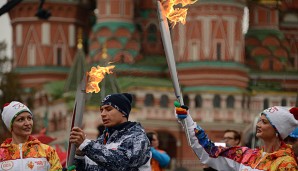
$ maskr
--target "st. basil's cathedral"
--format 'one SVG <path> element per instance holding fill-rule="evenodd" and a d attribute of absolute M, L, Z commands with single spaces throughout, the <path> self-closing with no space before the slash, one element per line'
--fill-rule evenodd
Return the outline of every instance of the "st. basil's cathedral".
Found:
<path fill-rule="evenodd" d="M 42 8 L 52 14 L 46 19 L 37 18 L 35 14 L 39 7 L 39 0 L 24 0 L 9 11 L 13 33 L 13 69 L 18 73 L 24 94 L 23 101 L 31 107 L 39 120 L 37 127 L 47 129 L 47 135 L 58 138 L 54 143 L 66 148 L 73 109 L 74 93 L 81 76 L 93 66 L 101 66 L 116 65 L 113 73 L 108 75 L 100 85 L 101 91 L 97 94 L 88 94 L 83 117 L 83 126 L 88 138 L 95 139 L 98 135 L 97 127 L 102 124 L 99 112 L 100 101 L 107 94 L 117 92 L 128 92 L 133 94 L 134 102 L 129 120 L 140 122 L 147 131 L 158 131 L 160 140 L 160 147 L 168 152 L 172 159 L 168 169 L 186 168 L 190 170 L 202 167 L 200 163 L 188 145 L 184 132 L 175 117 L 173 104 L 176 99 L 163 47 L 158 17 L 156 0 L 46 0 Z M 170 27 L 179 81 L 185 104 L 189 106 L 193 118 L 208 133 L 210 140 L 221 143 L 224 130 L 233 129 L 240 131 L 243 136 L 243 145 L 251 145 L 250 140 L 253 130 L 252 125 L 256 117 L 264 109 L 274 105 L 297 106 L 298 78 L 298 0 L 286 0 L 282 1 L 272 0 L 200 0 L 189 7 L 185 25 L 177 23 L 174 27 Z M 245 8 L 248 12 L 247 30 L 243 32 L 245 25 L 243 25 Z"/>

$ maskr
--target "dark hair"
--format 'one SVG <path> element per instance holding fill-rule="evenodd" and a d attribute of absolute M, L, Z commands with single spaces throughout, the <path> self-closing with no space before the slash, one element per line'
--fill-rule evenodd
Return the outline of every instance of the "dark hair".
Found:
<path fill-rule="evenodd" d="M 238 131 L 234 130 L 228 130 L 230 129 L 226 130 L 225 129 L 224 133 L 231 132 L 233 132 L 234 136 L 235 141 L 236 140 L 239 140 L 239 144 L 241 141 L 241 135 Z"/>
<path fill-rule="evenodd" d="M 294 138 L 289 136 L 287 136 L 284 140 L 285 143 L 290 144 L 294 144 L 297 140 L 298 142 L 298 138 Z"/>
<path fill-rule="evenodd" d="M 151 143 L 153 139 L 153 135 L 157 135 L 157 133 L 152 131 L 151 132 L 147 132 L 146 134 L 148 139 L 149 139 L 150 143 Z"/>

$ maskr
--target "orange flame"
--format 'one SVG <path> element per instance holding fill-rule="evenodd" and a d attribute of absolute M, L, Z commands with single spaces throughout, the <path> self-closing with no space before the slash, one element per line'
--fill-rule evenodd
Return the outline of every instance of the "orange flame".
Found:
<path fill-rule="evenodd" d="M 169 20 L 172 24 L 173 28 L 175 26 L 177 22 L 182 22 L 180 23 L 184 24 L 186 23 L 186 19 L 187 11 L 188 10 L 185 6 L 193 4 L 198 0 L 162 0 L 162 5 L 164 9 L 164 14 Z M 182 6 L 182 8 L 175 8 L 174 6 L 180 5 L 179 4 L 183 5 Z"/>
<path fill-rule="evenodd" d="M 105 74 L 110 74 L 112 73 L 112 69 L 116 66 L 112 65 L 111 66 L 103 67 L 98 66 L 96 67 L 92 67 L 90 71 L 91 72 L 87 72 L 87 78 L 86 93 L 94 93 L 92 92 L 98 93 L 100 91 L 99 84 L 104 78 Z"/>

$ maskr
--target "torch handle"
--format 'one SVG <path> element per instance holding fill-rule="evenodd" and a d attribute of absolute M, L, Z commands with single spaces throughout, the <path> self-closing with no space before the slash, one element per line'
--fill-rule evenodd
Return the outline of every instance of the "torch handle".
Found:
<path fill-rule="evenodd" d="M 157 11 L 160 23 L 160 27 L 163 45 L 164 45 L 165 52 L 168 65 L 173 84 L 176 97 L 182 106 L 183 105 L 184 105 L 183 99 L 180 88 L 178 78 L 176 66 L 172 44 L 169 27 L 168 24 L 166 17 L 163 14 L 163 9 L 162 5 L 160 1 L 157 1 L 158 7 L 158 11 Z M 189 145 L 191 145 L 190 136 L 189 132 L 187 128 L 187 123 L 185 119 L 182 120 L 182 121 L 185 127 L 185 131 L 186 135 Z"/>
<path fill-rule="evenodd" d="M 73 112 L 71 127 L 70 129 L 72 129 L 74 127 L 80 127 L 82 126 L 83 112 L 85 107 L 86 91 L 86 77 L 85 74 L 80 84 L 78 85 L 76 93 L 75 102 Z M 68 147 L 67 156 L 67 167 L 72 166 L 74 163 L 74 158 L 76 149 L 75 144 L 69 143 Z"/>

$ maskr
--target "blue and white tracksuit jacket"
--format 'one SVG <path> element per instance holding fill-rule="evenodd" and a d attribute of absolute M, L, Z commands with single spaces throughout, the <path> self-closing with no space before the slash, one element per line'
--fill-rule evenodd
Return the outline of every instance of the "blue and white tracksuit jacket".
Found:
<path fill-rule="evenodd" d="M 105 130 L 103 135 L 101 135 L 96 141 L 87 139 L 80 145 L 79 149 L 86 155 L 84 156 L 75 156 L 75 163 L 77 171 L 151 171 L 150 162 L 151 156 L 150 147 L 150 143 L 148 139 L 144 130 L 140 124 L 135 122 L 126 122 L 117 127 L 113 129 Z M 110 136 L 106 136 L 108 132 Z"/>

